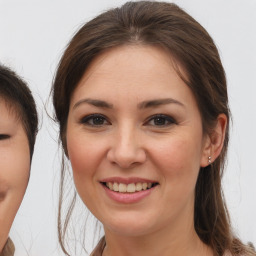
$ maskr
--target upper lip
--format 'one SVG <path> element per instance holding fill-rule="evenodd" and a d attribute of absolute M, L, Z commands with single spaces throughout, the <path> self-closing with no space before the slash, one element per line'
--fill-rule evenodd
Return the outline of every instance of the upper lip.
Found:
<path fill-rule="evenodd" d="M 113 182 L 126 184 L 137 183 L 159 183 L 155 180 L 147 179 L 139 177 L 130 177 L 126 178 L 122 177 L 110 177 L 102 179 L 99 181 L 102 183 L 110 182 L 115 183 Z"/>

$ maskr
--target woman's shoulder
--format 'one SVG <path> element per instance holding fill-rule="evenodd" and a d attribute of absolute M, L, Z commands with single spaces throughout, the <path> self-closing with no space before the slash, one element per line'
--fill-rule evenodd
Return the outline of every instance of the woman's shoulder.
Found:
<path fill-rule="evenodd" d="M 241 256 L 256 256 L 256 252 L 252 251 L 250 252 L 245 253 L 238 255 Z M 224 256 L 233 256 L 233 255 L 230 251 L 226 251 L 223 255 Z"/>
<path fill-rule="evenodd" d="M 15 248 L 13 243 L 11 239 L 9 237 L 1 253 L 0 252 L 0 256 L 13 256 L 15 251 Z"/>
<path fill-rule="evenodd" d="M 102 256 L 102 254 L 106 244 L 105 239 L 105 237 L 102 237 L 93 251 L 90 255 L 91 256 Z"/>
<path fill-rule="evenodd" d="M 231 252 L 227 250 L 226 250 L 224 254 L 222 255 L 225 256 L 232 256 Z"/>

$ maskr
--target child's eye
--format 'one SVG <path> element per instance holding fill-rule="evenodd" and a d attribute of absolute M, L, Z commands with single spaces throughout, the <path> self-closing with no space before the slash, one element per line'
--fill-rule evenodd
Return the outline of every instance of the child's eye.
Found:
<path fill-rule="evenodd" d="M 173 124 L 176 124 L 176 121 L 171 117 L 167 115 L 161 114 L 156 114 L 158 115 L 151 116 L 147 121 L 145 124 L 146 125 L 154 126 L 163 127 L 169 126 Z"/>
<path fill-rule="evenodd" d="M 100 114 L 93 114 L 86 116 L 81 119 L 80 122 L 85 125 L 92 126 L 97 126 L 110 125 L 109 121 L 106 118 L 106 117 Z"/>
<path fill-rule="evenodd" d="M 11 138 L 10 137 L 10 135 L 6 134 L 0 134 L 0 140 L 3 140 Z"/>

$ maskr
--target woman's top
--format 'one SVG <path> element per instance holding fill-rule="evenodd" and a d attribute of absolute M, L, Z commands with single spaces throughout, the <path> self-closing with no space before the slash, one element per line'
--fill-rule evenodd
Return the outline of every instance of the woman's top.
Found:
<path fill-rule="evenodd" d="M 102 256 L 102 254 L 106 245 L 105 237 L 103 236 L 100 240 L 97 245 L 93 251 L 90 255 L 91 256 Z M 225 252 L 224 256 L 232 256 L 231 253 L 227 251 L 228 252 Z M 2 256 L 1 254 L 0 256 Z"/>
<path fill-rule="evenodd" d="M 90 255 L 91 256 L 102 256 L 103 251 L 106 245 L 105 237 L 102 237 L 100 241 L 99 242 L 96 247 Z M 2 256 L 1 254 L 0 256 Z"/>
<path fill-rule="evenodd" d="M 1 253 L 0 251 L 0 256 L 13 256 L 15 251 L 15 248 L 13 243 L 11 239 L 9 237 L 2 251 Z"/>

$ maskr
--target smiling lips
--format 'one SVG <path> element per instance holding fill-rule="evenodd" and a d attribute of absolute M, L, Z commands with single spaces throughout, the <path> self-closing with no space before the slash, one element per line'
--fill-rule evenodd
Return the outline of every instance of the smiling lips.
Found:
<path fill-rule="evenodd" d="M 117 177 L 111 177 L 113 178 L 109 178 L 102 180 L 100 182 L 108 191 L 120 193 L 125 194 L 135 194 L 141 192 L 150 190 L 156 186 L 160 184 L 159 183 L 153 180 L 149 180 L 141 178 L 137 178 L 133 177 L 129 178 Z"/>
<path fill-rule="evenodd" d="M 115 177 L 111 177 L 113 178 L 108 178 L 100 181 L 100 182 L 106 193 L 111 199 L 119 203 L 135 203 L 140 201 L 144 198 L 150 195 L 155 189 L 155 187 L 159 185 L 159 183 L 155 181 L 141 178 L 129 178 Z"/>
<path fill-rule="evenodd" d="M 144 190 L 150 189 L 154 183 L 139 182 L 135 183 L 131 183 L 127 184 L 115 182 L 106 182 L 104 185 L 112 191 L 123 193 L 133 193 L 138 192 Z"/>
<path fill-rule="evenodd" d="M 116 178 L 111 178 L 104 180 L 100 182 L 105 191 L 107 196 L 113 200 L 119 203 L 124 204 L 128 204 L 140 202 L 143 199 L 147 197 L 154 191 L 156 186 L 160 184 L 151 180 L 147 180 L 138 178 L 132 178 L 128 179 L 118 178 L 114 177 Z"/>

